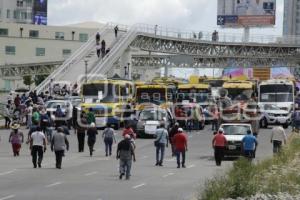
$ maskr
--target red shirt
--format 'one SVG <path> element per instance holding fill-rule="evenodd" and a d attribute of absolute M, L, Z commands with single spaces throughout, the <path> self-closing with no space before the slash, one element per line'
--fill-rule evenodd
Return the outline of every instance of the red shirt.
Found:
<path fill-rule="evenodd" d="M 185 151 L 187 146 L 187 137 L 185 133 L 179 133 L 175 134 L 175 135 L 173 139 L 173 142 L 175 146 L 175 149 L 179 151 Z"/>
<path fill-rule="evenodd" d="M 124 137 L 124 136 L 128 134 L 129 135 L 133 138 L 136 139 L 136 136 L 133 130 L 131 129 L 133 128 L 127 128 L 129 129 L 124 129 L 122 136 Z"/>
<path fill-rule="evenodd" d="M 213 139 L 213 146 L 224 147 L 226 146 L 227 141 L 224 135 L 219 133 L 215 135 Z"/>

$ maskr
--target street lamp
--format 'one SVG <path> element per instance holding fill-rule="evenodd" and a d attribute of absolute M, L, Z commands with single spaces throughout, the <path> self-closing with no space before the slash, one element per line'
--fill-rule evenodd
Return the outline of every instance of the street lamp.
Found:
<path fill-rule="evenodd" d="M 23 33 L 22 35 L 23 29 L 23 27 L 20 27 L 20 37 L 22 37 Z"/>
<path fill-rule="evenodd" d="M 85 64 L 85 83 L 87 83 L 87 70 L 88 64 L 88 60 L 84 60 Z"/>

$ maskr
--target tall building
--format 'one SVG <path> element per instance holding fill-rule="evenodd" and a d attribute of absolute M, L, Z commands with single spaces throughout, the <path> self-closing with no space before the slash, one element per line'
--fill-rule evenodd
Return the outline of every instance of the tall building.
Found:
<path fill-rule="evenodd" d="M 300 0 L 285 0 L 284 3 L 284 12 L 283 31 L 283 35 L 300 35 Z"/>
<path fill-rule="evenodd" d="M 29 24 L 47 25 L 47 0 L 0 0 L 0 22 L 22 23 Z"/>

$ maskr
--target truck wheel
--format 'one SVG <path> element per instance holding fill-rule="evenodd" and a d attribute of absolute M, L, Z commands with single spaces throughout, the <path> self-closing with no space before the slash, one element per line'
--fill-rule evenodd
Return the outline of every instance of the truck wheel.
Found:
<path fill-rule="evenodd" d="M 287 129 L 289 125 L 288 123 L 285 123 L 283 126 L 284 129 Z"/>

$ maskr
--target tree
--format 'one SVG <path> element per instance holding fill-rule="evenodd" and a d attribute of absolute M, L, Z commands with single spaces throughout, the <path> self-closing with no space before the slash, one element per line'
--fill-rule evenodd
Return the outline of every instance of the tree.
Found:
<path fill-rule="evenodd" d="M 49 75 L 36 75 L 34 79 L 35 85 L 37 86 L 45 80 L 48 76 Z"/>
<path fill-rule="evenodd" d="M 23 82 L 27 87 L 28 85 L 28 87 L 30 91 L 30 87 L 32 83 L 34 83 L 33 79 L 32 81 L 32 76 L 30 75 L 26 76 L 23 76 Z"/>

